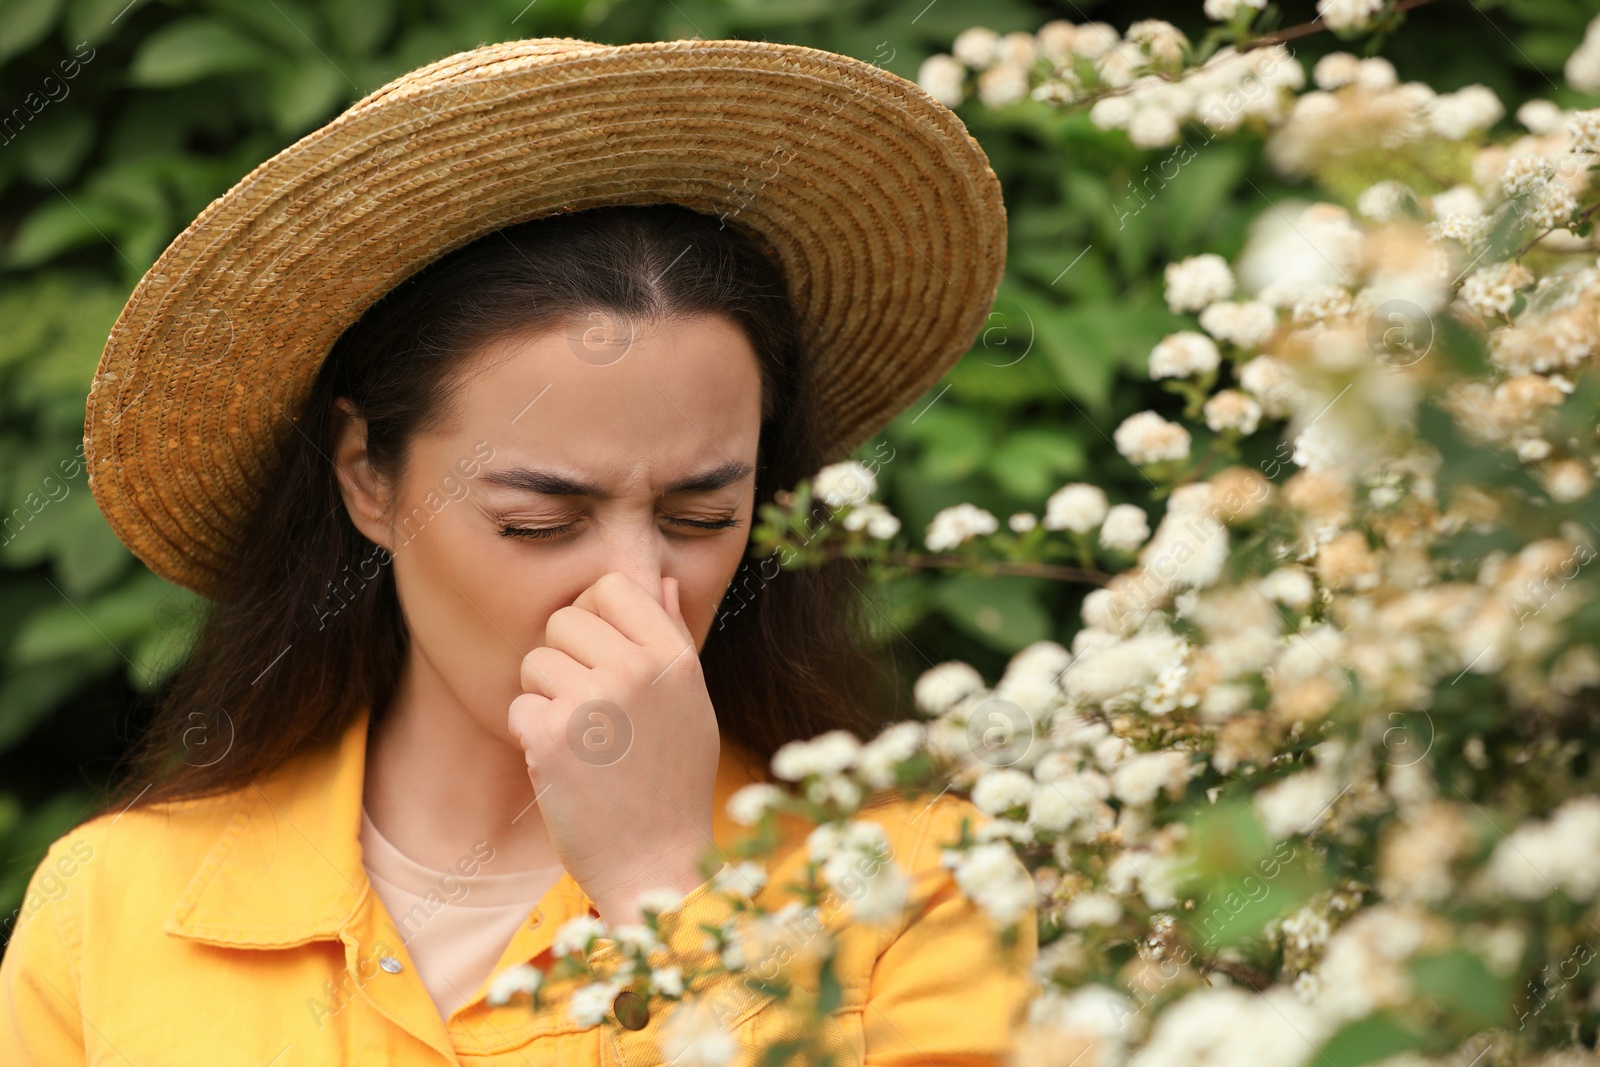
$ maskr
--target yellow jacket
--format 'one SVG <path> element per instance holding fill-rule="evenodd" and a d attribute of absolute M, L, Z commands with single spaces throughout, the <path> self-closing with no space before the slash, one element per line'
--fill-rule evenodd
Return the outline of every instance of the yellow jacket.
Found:
<path fill-rule="evenodd" d="M 256 783 L 228 795 L 98 816 L 57 839 L 33 875 L 0 971 L 0 1066 L 66 1067 L 77 1064 L 282 1067 L 339 1064 L 458 1064 L 491 1067 L 580 1064 L 657 1065 L 667 1062 L 657 1043 L 666 1013 L 657 1001 L 642 1029 L 624 1029 L 611 1012 L 598 1026 L 582 1029 L 568 1018 L 561 982 L 537 1014 L 524 998 L 496 1007 L 486 1001 L 491 978 L 521 961 L 547 964 L 554 933 L 570 918 L 595 911 L 580 886 L 565 873 L 530 912 L 484 984 L 447 1021 L 441 1018 L 362 865 L 358 835 L 369 715 L 363 710 L 338 743 L 304 755 Z M 820 1037 L 839 1053 L 833 1062 L 927 1067 L 1001 1063 L 1034 989 L 1028 967 L 1038 952 L 1031 909 L 1009 955 L 999 945 L 993 922 L 962 895 L 939 861 L 939 844 L 957 839 L 962 817 L 986 820 L 970 803 L 945 793 L 933 801 L 896 802 L 857 815 L 884 826 L 897 863 L 915 886 L 906 912 L 896 926 L 853 923 L 837 894 L 819 905 L 837 944 L 842 998 Z M 802 1016 L 735 975 L 721 975 L 700 991 L 740 1043 L 734 1064 L 754 1064 L 754 1050 L 802 1031 Z M 762 776 L 754 757 L 724 739 L 716 789 L 714 838 L 720 847 L 748 832 L 729 820 L 723 806 L 733 790 Z M 755 901 L 771 911 L 792 897 L 785 883 L 804 881 L 804 833 L 789 832 Z M 728 905 L 705 884 L 684 897 L 674 950 L 700 952 L 700 925 L 729 918 Z M 616 949 L 603 939 L 590 957 L 596 963 Z M 792 980 L 807 988 L 798 966 Z"/>

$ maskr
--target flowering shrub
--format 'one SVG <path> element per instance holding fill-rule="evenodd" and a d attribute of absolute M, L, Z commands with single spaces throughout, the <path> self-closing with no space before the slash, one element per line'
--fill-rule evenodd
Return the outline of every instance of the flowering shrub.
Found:
<path fill-rule="evenodd" d="M 970 29 L 922 67 L 921 83 L 944 102 L 1086 108 L 1091 122 L 1149 148 L 1175 144 L 1190 128 L 1262 135 L 1269 165 L 1322 198 L 1266 205 L 1240 255 L 1199 254 L 1168 265 L 1161 280 L 1168 309 L 1192 319 L 1149 352 L 1148 377 L 1173 402 L 1130 414 L 1106 434 L 1149 488 L 1141 498 L 1114 502 L 1102 486 L 1074 481 L 1005 520 L 969 502 L 947 507 L 914 532 L 877 500 L 877 472 L 853 461 L 832 465 L 764 509 L 753 550 L 793 568 L 857 556 L 889 576 L 921 568 L 1048 577 L 1088 588 L 1070 647 L 1046 639 L 1022 649 L 992 686 L 966 662 L 938 663 L 913 688 L 919 714 L 866 743 L 839 732 L 785 746 L 772 761 L 777 784 L 750 785 L 731 800 L 730 816 L 755 830 L 748 849 L 715 879 L 759 882 L 774 816 L 790 811 L 814 821 L 807 905 L 865 858 L 874 870 L 854 917 L 877 922 L 896 915 L 907 889 L 877 829 L 850 818 L 875 789 L 959 790 L 989 819 L 941 853 L 961 889 L 1004 927 L 1037 906 L 1039 989 L 1018 1042 L 1017 1064 L 1589 1064 L 1599 1022 L 1600 771 L 1587 747 L 1597 735 L 1600 605 L 1592 570 L 1598 526 L 1600 281 L 1591 217 L 1599 204 L 1600 112 L 1530 101 L 1515 116 L 1526 132 L 1492 135 L 1505 109 L 1482 85 L 1444 94 L 1399 79 L 1385 59 L 1335 52 L 1305 71 L 1280 39 L 1251 36 L 1260 3 L 1205 0 L 1218 32 L 1199 47 L 1165 22 L 1050 24 L 1031 36 Z M 684 975 L 650 968 L 672 900 L 652 900 L 644 927 L 612 932 L 643 994 L 680 998 Z M 1322 24 L 1344 35 L 1394 28 L 1399 12 L 1377 0 L 1320 0 Z M 688 1009 L 669 1059 L 724 1064 L 733 1047 Z M 1600 18 L 1566 65 L 1573 90 L 1600 91 Z M 612 976 L 571 1001 L 592 1022 L 620 987 Z M 603 933 L 584 918 L 557 940 L 575 955 Z M 723 968 L 743 967 L 745 949 L 707 934 Z M 518 972 L 496 996 L 539 991 L 535 973 Z"/>

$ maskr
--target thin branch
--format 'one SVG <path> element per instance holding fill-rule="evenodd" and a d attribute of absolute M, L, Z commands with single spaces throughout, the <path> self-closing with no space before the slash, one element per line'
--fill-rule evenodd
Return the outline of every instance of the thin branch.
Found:
<path fill-rule="evenodd" d="M 1241 54 L 1246 51 L 1304 37 L 1328 29 L 1323 18 L 1319 17 L 1310 22 L 1276 31 L 1254 39 L 1236 49 Z M 1433 0 L 1398 0 L 1389 13 L 1400 13 L 1433 2 Z"/>
<path fill-rule="evenodd" d="M 1575 224 L 1567 227 L 1552 227 L 1530 239 L 1514 251 L 1511 258 L 1518 259 L 1532 248 L 1536 243 L 1556 230 L 1565 228 L 1575 230 L 1591 217 L 1600 206 L 1600 201 L 1596 201 L 1578 215 Z"/>
<path fill-rule="evenodd" d="M 1054 580 L 1105 587 L 1115 575 L 1093 569 L 1035 561 L 983 560 L 952 554 L 931 554 L 911 553 L 896 550 L 888 552 L 880 559 L 868 559 L 868 563 L 881 563 L 913 570 L 942 569 L 963 569 L 984 577 L 1000 575 L 1047 578 Z M 849 557 L 844 545 L 829 543 L 819 547 L 824 559 L 829 561 Z"/>
<path fill-rule="evenodd" d="M 896 551 L 888 553 L 882 562 L 911 569 L 966 569 L 983 576 L 1008 575 L 1046 578 L 1068 582 L 1106 586 L 1113 576 L 1097 570 L 1032 561 L 999 561 L 977 560 L 952 554 L 938 555 L 916 554 Z"/>

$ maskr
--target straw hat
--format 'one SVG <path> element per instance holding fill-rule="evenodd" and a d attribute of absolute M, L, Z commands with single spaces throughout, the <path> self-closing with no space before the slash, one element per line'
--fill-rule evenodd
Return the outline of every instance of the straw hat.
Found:
<path fill-rule="evenodd" d="M 540 38 L 492 44 L 445 58 L 393 80 L 251 171 L 180 233 L 137 285 L 109 335 L 86 405 L 85 450 L 91 491 L 117 536 L 158 575 L 206 595 L 234 557 L 276 454 L 335 339 L 384 293 L 434 259 L 502 226 L 555 213 L 616 204 L 676 203 L 747 228 L 783 266 L 836 431 L 829 455 L 842 459 L 929 388 L 970 347 L 990 309 L 1004 269 L 1006 222 L 998 179 L 958 117 L 910 81 L 853 58 L 807 47 L 740 40 L 682 40 L 610 46 L 569 38 Z"/>

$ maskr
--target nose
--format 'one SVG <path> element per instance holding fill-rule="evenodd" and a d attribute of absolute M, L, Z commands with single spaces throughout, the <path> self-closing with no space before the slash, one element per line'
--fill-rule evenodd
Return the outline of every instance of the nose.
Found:
<path fill-rule="evenodd" d="M 625 534 L 619 534 L 608 546 L 607 557 L 603 565 L 607 571 L 615 571 L 624 574 L 649 592 L 658 604 L 662 604 L 661 581 L 663 573 L 661 535 L 652 527 L 642 531 L 630 530 Z"/>

